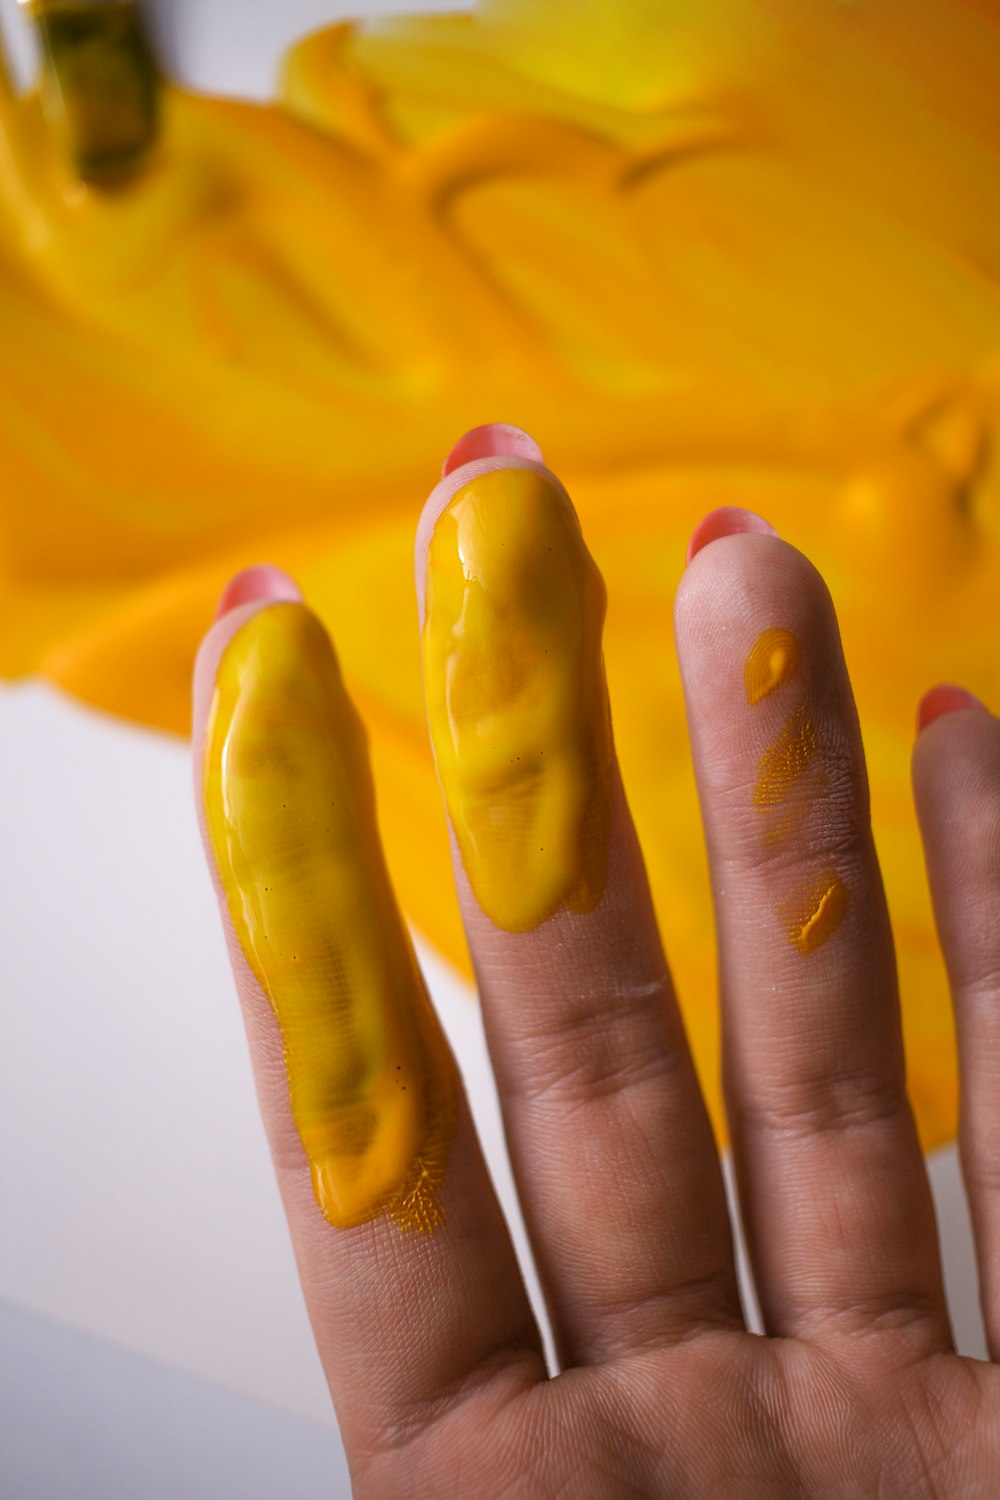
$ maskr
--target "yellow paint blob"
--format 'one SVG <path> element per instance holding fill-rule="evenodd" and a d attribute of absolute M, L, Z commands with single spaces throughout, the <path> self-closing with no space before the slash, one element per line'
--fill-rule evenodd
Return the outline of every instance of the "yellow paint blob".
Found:
<path fill-rule="evenodd" d="M 434 1230 L 443 1220 L 437 1196 L 455 1120 L 455 1073 L 393 895 L 379 842 L 364 728 L 345 691 L 330 640 L 315 615 L 296 603 L 259 609 L 234 635 L 220 660 L 207 731 L 204 766 L 204 809 L 211 841 L 237 938 L 281 1026 L 292 1113 L 309 1163 L 317 1201 L 331 1224 L 344 1228 L 386 1213 L 404 1229 Z"/>
<path fill-rule="evenodd" d="M 500 927 L 513 932 L 532 929 L 563 907 L 578 913 L 592 910 L 603 893 L 607 871 L 612 753 L 611 726 L 601 647 L 606 599 L 602 578 L 587 549 L 571 504 L 542 474 L 524 468 L 490 471 L 459 489 L 437 521 L 428 549 L 423 654 L 428 717 L 443 791 L 468 878 L 483 911 Z"/>
<path fill-rule="evenodd" d="M 954 1027 L 908 783 L 914 706 L 930 682 L 958 679 L 990 703 L 1000 698 L 994 619 L 1000 586 L 1000 53 L 993 0 L 709 0 L 480 0 L 468 13 L 374 16 L 312 32 L 284 60 L 276 100 L 260 105 L 188 91 L 160 75 L 156 141 L 131 180 L 108 193 L 76 180 L 34 89 L 21 94 L 0 64 L 0 674 L 37 675 L 101 710 L 181 736 L 189 731 L 190 666 L 205 622 L 232 571 L 265 559 L 292 570 L 332 634 L 369 732 L 387 859 L 406 914 L 451 963 L 470 973 L 425 721 L 412 595 L 412 519 L 464 429 L 498 419 L 527 427 L 567 485 L 612 600 L 604 641 L 619 758 L 706 1098 L 724 1139 L 717 1010 L 700 999 L 715 986 L 711 893 L 671 631 L 673 595 L 689 535 L 706 510 L 729 504 L 760 512 L 815 563 L 831 588 L 864 730 L 874 819 L 898 949 L 910 1090 L 927 1147 L 953 1136 L 957 1096 Z"/>
<path fill-rule="evenodd" d="M 754 705 L 789 680 L 799 668 L 801 661 L 801 651 L 797 639 L 790 631 L 780 628 L 769 628 L 758 636 L 746 660 L 744 675 L 747 703 Z"/>
<path fill-rule="evenodd" d="M 758 761 L 757 776 L 754 792 L 754 805 L 761 809 L 776 807 L 784 801 L 793 785 L 800 780 L 810 766 L 816 753 L 818 742 L 814 726 L 808 717 L 804 706 L 800 705 L 787 719 L 774 743 L 765 750 Z"/>
<path fill-rule="evenodd" d="M 847 887 L 835 873 L 828 873 L 820 878 L 788 913 L 789 941 L 805 955 L 811 954 L 828 940 L 838 928 L 846 910 L 849 896 Z"/>

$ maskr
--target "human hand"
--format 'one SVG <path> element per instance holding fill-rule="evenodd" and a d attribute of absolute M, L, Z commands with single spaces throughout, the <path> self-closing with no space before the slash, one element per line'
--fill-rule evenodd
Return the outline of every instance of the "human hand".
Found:
<path fill-rule="evenodd" d="M 418 526 L 417 569 L 429 721 L 450 820 L 456 879 L 519 1191 L 553 1326 L 561 1374 L 548 1378 L 534 1320 L 447 1046 L 430 1009 L 378 848 L 364 742 L 324 633 L 284 574 L 256 569 L 234 581 L 200 651 L 195 684 L 195 777 L 200 816 L 248 1032 L 258 1090 L 311 1318 L 359 1496 L 785 1497 L 988 1497 L 1000 1488 L 1000 1371 L 953 1353 L 928 1183 L 906 1094 L 892 940 L 871 832 L 861 740 L 830 595 L 810 563 L 749 512 L 715 511 L 698 529 L 676 599 L 676 634 L 717 912 L 725 1089 L 744 1228 L 767 1336 L 745 1331 L 718 1157 L 681 1024 L 611 743 L 600 643 L 604 591 L 566 496 L 526 434 L 496 424 L 465 435 Z M 993 1105 L 1000 1078 L 1000 723 L 967 695 L 940 689 L 925 698 L 912 769 L 931 887 L 954 995 L 962 1078 L 961 1149 L 975 1230 L 990 1356 L 1000 1359 L 1000 1119 Z"/>

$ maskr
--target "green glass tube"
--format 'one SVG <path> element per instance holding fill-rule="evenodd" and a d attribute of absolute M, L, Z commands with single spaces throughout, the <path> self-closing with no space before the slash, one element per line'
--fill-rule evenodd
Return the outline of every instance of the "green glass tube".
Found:
<path fill-rule="evenodd" d="M 75 174 L 88 182 L 109 182 L 132 175 L 151 149 L 157 134 L 158 78 L 152 53 L 136 0 L 29 0 L 28 9 L 41 40 L 42 62 L 39 89 L 44 116 Z"/>

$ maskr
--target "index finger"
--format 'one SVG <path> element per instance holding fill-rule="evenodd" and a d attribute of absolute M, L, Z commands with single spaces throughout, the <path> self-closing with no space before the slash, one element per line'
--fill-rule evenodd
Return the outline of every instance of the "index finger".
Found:
<path fill-rule="evenodd" d="M 539 1339 L 506 1229 L 482 1160 L 453 1059 L 429 1002 L 407 931 L 392 893 L 379 842 L 364 732 L 344 689 L 330 640 L 288 577 L 269 568 L 234 582 L 198 654 L 194 694 L 195 785 L 199 819 L 249 1039 L 258 1095 L 318 1347 L 337 1410 L 353 1474 L 392 1461 L 399 1446 L 467 1401 L 503 1399 L 545 1377 Z"/>

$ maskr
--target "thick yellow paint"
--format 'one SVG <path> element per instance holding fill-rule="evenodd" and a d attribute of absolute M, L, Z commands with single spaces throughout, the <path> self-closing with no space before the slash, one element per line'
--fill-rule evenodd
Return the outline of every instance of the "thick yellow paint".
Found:
<path fill-rule="evenodd" d="M 347 680 L 369 728 L 388 860 L 405 910 L 439 949 L 468 971 L 423 709 L 411 571 L 413 520 L 451 445 L 466 428 L 495 419 L 524 425 L 568 486 L 611 600 L 604 641 L 619 756 L 701 1077 L 720 1133 L 719 1047 L 710 893 L 672 638 L 671 600 L 689 535 L 704 512 L 725 503 L 758 511 L 818 565 L 833 593 L 863 726 L 877 839 L 899 953 L 909 1084 L 926 1145 L 953 1134 L 956 1102 L 953 1026 L 924 874 L 907 773 L 915 703 L 931 682 L 958 679 L 988 702 L 1000 701 L 1000 661 L 992 631 L 1000 570 L 1000 28 L 985 0 L 480 0 L 475 13 L 391 18 L 316 32 L 286 59 L 280 100 L 265 108 L 161 86 L 159 135 L 144 170 L 111 194 L 80 184 L 45 128 L 37 95 L 0 90 L 0 671 L 9 677 L 39 672 L 89 703 L 180 735 L 188 732 L 190 661 L 229 573 L 267 558 L 294 571 L 337 642 Z"/>
<path fill-rule="evenodd" d="M 281 1026 L 292 1113 L 310 1166 L 317 1201 L 331 1224 L 344 1228 L 386 1213 L 405 1229 L 434 1230 L 443 1220 L 437 1195 L 454 1124 L 456 1091 L 453 1065 L 430 1007 L 414 952 L 394 899 L 380 848 L 364 729 L 346 693 L 327 634 L 315 616 L 300 604 L 280 604 L 260 609 L 234 634 L 219 663 L 207 732 L 204 765 L 204 803 L 207 826 L 236 936 Z"/>
<path fill-rule="evenodd" d="M 801 661 L 801 650 L 794 633 L 779 627 L 772 627 L 764 631 L 757 637 L 745 663 L 744 679 L 747 702 L 751 707 L 789 680 L 799 668 Z"/>
<path fill-rule="evenodd" d="M 442 789 L 470 885 L 485 914 L 508 931 L 530 931 L 562 907 L 577 913 L 592 911 L 602 896 L 607 874 L 613 750 L 601 645 L 606 598 L 602 578 L 587 549 L 573 507 L 548 479 L 533 470 L 517 468 L 491 471 L 461 487 L 438 518 L 428 547 L 423 655 L 428 718 Z"/>
<path fill-rule="evenodd" d="M 789 941 L 805 955 L 811 954 L 828 940 L 838 928 L 847 908 L 849 897 L 848 889 L 836 873 L 828 873 L 819 879 L 796 905 L 790 908 L 788 925 Z"/>

